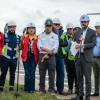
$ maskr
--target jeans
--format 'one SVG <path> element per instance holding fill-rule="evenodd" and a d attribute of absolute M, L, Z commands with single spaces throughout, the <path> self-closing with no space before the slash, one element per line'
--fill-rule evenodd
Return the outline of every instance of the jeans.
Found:
<path fill-rule="evenodd" d="M 10 75 L 9 86 L 14 86 L 15 74 L 16 69 L 17 65 L 17 62 L 11 62 L 3 60 L 2 61 L 1 75 L 0 86 L 4 86 L 5 82 L 6 75 L 8 70 L 8 66 L 10 69 Z"/>
<path fill-rule="evenodd" d="M 64 88 L 64 58 L 58 57 L 56 57 L 56 71 L 57 75 L 56 78 L 56 82 L 57 90 L 60 92 L 62 92 Z"/>
<path fill-rule="evenodd" d="M 1 70 L 2 62 L 2 54 L 0 57 L 0 68 Z"/>
<path fill-rule="evenodd" d="M 23 62 L 25 73 L 25 81 L 24 90 L 28 92 L 32 91 L 33 93 L 35 90 L 35 73 L 36 65 L 34 57 L 34 54 L 28 54 L 27 56 L 27 60 L 24 62 Z"/>

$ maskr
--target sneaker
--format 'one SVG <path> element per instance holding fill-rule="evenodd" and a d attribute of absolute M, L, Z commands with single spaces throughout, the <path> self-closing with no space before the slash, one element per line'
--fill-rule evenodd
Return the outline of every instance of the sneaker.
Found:
<path fill-rule="evenodd" d="M 48 93 L 52 96 L 55 96 L 55 93 L 54 92 L 50 92 Z"/>
<path fill-rule="evenodd" d="M 29 91 L 25 91 L 27 93 L 31 93 Z"/>
<path fill-rule="evenodd" d="M 67 93 L 67 95 L 71 95 L 72 94 L 72 90 L 69 89 Z"/>
<path fill-rule="evenodd" d="M 91 94 L 90 96 L 99 96 L 99 93 L 93 93 L 95 94 Z"/>
<path fill-rule="evenodd" d="M 0 93 L 4 92 L 3 91 L 3 88 L 0 87 Z"/>
<path fill-rule="evenodd" d="M 13 88 L 14 87 L 9 87 L 9 91 L 14 91 Z"/>
<path fill-rule="evenodd" d="M 46 90 L 37 92 L 35 93 L 38 94 L 46 93 Z"/>
<path fill-rule="evenodd" d="M 34 91 L 30 91 L 30 93 L 34 93 Z"/>

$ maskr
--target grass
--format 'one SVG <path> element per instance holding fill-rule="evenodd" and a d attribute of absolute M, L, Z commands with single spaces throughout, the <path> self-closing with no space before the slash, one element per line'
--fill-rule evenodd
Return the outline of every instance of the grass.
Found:
<path fill-rule="evenodd" d="M 61 100 L 63 99 L 58 99 L 57 97 L 49 95 L 48 93 L 36 94 L 37 91 L 38 93 L 38 90 L 35 91 L 35 93 L 29 93 L 24 92 L 24 86 L 23 85 L 19 85 L 19 93 L 21 96 L 22 97 L 18 97 L 17 100 Z M 16 100 L 16 97 L 14 95 L 16 92 L 17 88 L 17 84 L 15 82 L 14 91 L 10 92 L 9 89 L 9 81 L 6 80 L 3 93 L 0 93 L 0 100 Z"/>

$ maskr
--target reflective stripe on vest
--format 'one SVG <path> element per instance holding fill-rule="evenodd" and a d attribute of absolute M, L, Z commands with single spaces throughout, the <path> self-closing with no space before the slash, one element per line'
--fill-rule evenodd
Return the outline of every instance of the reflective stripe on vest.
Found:
<path fill-rule="evenodd" d="M 6 45 L 5 44 L 2 50 L 2 55 L 9 59 L 10 59 L 10 56 L 7 55 L 7 51 L 9 50 L 12 51 L 12 48 L 9 47 L 8 44 L 7 42 Z M 13 58 L 13 59 L 18 58 L 18 54 L 17 56 L 18 50 L 18 44 L 16 48 L 14 48 L 14 51 L 16 51 L 16 53 L 14 57 Z M 5 34 L 5 38 L 8 38 L 8 36 L 6 32 Z M 16 35 L 17 39 L 19 38 L 18 35 Z"/>

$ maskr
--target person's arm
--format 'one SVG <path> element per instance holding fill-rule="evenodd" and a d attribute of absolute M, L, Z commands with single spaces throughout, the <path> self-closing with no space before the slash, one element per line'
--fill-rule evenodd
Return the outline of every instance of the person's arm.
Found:
<path fill-rule="evenodd" d="M 66 47 L 68 44 L 65 34 L 64 36 L 64 40 L 60 39 L 59 42 L 59 46 L 62 47 Z"/>
<path fill-rule="evenodd" d="M 68 52 L 69 52 L 70 48 L 70 38 L 68 41 L 68 45 L 69 46 L 65 47 L 65 51 Z"/>
<path fill-rule="evenodd" d="M 53 49 L 54 52 L 52 53 L 56 53 L 57 52 L 59 45 L 59 40 L 57 35 L 55 35 L 55 40 L 54 44 Z"/>
<path fill-rule="evenodd" d="M 85 44 L 83 44 L 84 50 L 93 48 L 96 44 L 96 32 L 94 31 L 91 38 L 91 43 Z"/>
<path fill-rule="evenodd" d="M 24 39 L 23 41 L 24 36 L 22 39 L 21 46 L 21 50 L 25 49 L 24 48 Z"/>

